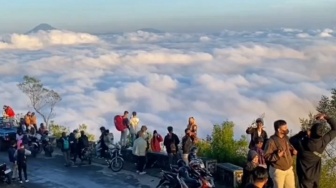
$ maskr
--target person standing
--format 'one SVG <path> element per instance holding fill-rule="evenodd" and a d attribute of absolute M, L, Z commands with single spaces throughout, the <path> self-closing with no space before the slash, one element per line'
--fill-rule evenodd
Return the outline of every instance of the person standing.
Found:
<path fill-rule="evenodd" d="M 288 136 L 289 132 L 287 124 L 285 120 L 278 120 L 274 122 L 274 126 L 275 134 L 270 137 L 266 144 L 265 149 L 265 160 L 270 164 L 269 169 L 269 174 L 272 179 L 274 188 L 295 188 L 295 180 L 293 168 L 293 158 L 292 156 L 297 154 L 297 152 L 289 142 Z"/>
<path fill-rule="evenodd" d="M 71 134 L 70 132 L 68 139 L 69 137 L 70 147 L 70 156 L 72 157 L 74 162 L 75 162 L 75 161 L 77 157 L 77 140 L 76 136 L 78 132 L 79 131 L 75 129 Z"/>
<path fill-rule="evenodd" d="M 62 137 L 60 139 L 61 146 L 61 150 L 63 154 L 65 161 L 65 166 L 67 167 L 71 166 L 70 153 L 70 143 L 69 139 L 64 131 L 63 133 L 62 131 Z"/>
<path fill-rule="evenodd" d="M 177 159 L 178 145 L 180 142 L 180 141 L 177 135 L 173 133 L 173 127 L 170 126 L 166 129 L 168 130 L 168 134 L 165 136 L 164 141 L 164 145 L 166 148 L 167 153 L 169 157 L 169 164 L 173 165 L 174 158 L 175 160 Z"/>
<path fill-rule="evenodd" d="M 125 111 L 123 117 L 123 127 L 124 127 L 122 131 L 121 132 L 120 142 L 122 147 L 126 147 L 127 143 L 127 138 L 128 130 L 130 126 L 129 125 L 129 121 L 128 117 L 129 113 L 128 111 Z"/>
<path fill-rule="evenodd" d="M 296 169 L 300 188 L 318 188 L 321 174 L 321 170 L 322 162 L 321 158 L 322 154 L 327 146 L 336 136 L 336 120 L 324 114 L 320 114 L 315 117 L 317 121 L 313 124 L 310 130 L 306 131 L 302 131 L 290 138 L 291 143 L 298 151 L 296 162 Z M 325 129 L 324 122 L 327 122 L 331 127 L 330 131 L 323 135 Z"/>
<path fill-rule="evenodd" d="M 130 120 L 130 127 L 131 141 L 131 145 L 132 147 L 135 139 L 136 139 L 136 135 L 138 131 L 139 121 L 140 123 L 139 117 L 138 119 L 137 114 L 134 110 L 134 112 L 132 112 L 132 118 Z"/>
<path fill-rule="evenodd" d="M 246 129 L 246 133 L 251 135 L 251 139 L 249 145 L 249 149 L 253 149 L 255 145 L 254 140 L 259 137 L 262 137 L 264 139 L 263 142 L 263 143 L 267 143 L 266 142 L 268 138 L 267 132 L 263 129 L 264 123 L 262 118 L 258 118 L 256 121 L 256 127 L 253 127 L 251 126 Z"/>
<path fill-rule="evenodd" d="M 137 171 L 135 171 L 141 175 L 146 174 L 146 173 L 144 170 L 144 168 L 146 164 L 146 160 L 147 146 L 147 142 L 144 137 L 145 135 L 142 133 L 140 133 L 139 138 L 136 139 L 134 143 L 133 149 L 133 153 L 136 157 L 137 155 Z"/>
<path fill-rule="evenodd" d="M 244 188 L 264 188 L 268 180 L 268 174 L 267 169 L 261 166 L 257 166 L 254 171 L 252 177 L 253 175 L 253 183 L 251 183 L 245 186 Z"/>
<path fill-rule="evenodd" d="M 198 138 L 197 135 L 198 125 L 197 127 L 196 121 L 194 117 L 189 117 L 187 128 L 188 129 L 190 130 L 190 136 L 193 142 L 196 143 Z"/>
<path fill-rule="evenodd" d="M 29 182 L 27 175 L 27 155 L 31 155 L 31 152 L 25 148 L 23 143 L 21 143 L 20 146 L 20 148 L 15 152 L 14 157 L 16 158 L 17 166 L 18 166 L 19 178 L 20 183 L 24 183 L 22 181 L 22 171 L 24 174 L 25 182 Z"/>
<path fill-rule="evenodd" d="M 80 131 L 81 136 L 78 139 L 77 148 L 77 152 L 78 157 L 82 162 L 82 156 L 83 152 L 82 151 L 87 149 L 89 146 L 89 141 L 87 136 L 86 136 L 84 131 L 82 131 L 84 130 Z M 75 156 L 74 161 L 75 162 L 76 162 L 76 158 L 77 156 Z"/>
<path fill-rule="evenodd" d="M 12 141 L 11 146 L 8 151 L 8 155 L 10 163 L 12 164 L 12 180 L 16 180 L 18 177 L 18 173 L 17 162 L 15 157 L 15 153 L 17 149 L 17 145 L 15 141 Z"/>
<path fill-rule="evenodd" d="M 161 148 L 160 144 L 163 140 L 162 136 L 160 134 L 159 135 L 155 129 L 153 132 L 153 136 L 151 140 L 151 151 L 154 152 L 161 152 Z"/>
<path fill-rule="evenodd" d="M 185 135 L 182 139 L 182 153 L 183 151 L 182 159 L 187 163 L 185 164 L 189 164 L 188 156 L 192 147 L 193 147 L 193 143 L 192 139 L 190 135 L 191 133 L 190 134 L 190 129 L 186 128 L 188 129 L 185 129 Z"/>

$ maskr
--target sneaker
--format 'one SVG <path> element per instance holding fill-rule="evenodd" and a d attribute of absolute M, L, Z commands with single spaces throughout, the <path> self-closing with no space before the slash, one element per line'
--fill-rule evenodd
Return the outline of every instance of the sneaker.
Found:
<path fill-rule="evenodd" d="M 24 181 L 20 181 L 21 185 L 23 182 Z"/>
<path fill-rule="evenodd" d="M 30 181 L 28 179 L 24 181 L 27 183 Z"/>
<path fill-rule="evenodd" d="M 143 172 L 139 172 L 140 176 L 141 175 L 147 174 L 146 173 L 144 170 Z"/>

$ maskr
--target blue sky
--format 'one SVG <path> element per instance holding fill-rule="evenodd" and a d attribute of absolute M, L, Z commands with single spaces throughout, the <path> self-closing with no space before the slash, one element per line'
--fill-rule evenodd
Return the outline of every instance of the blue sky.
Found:
<path fill-rule="evenodd" d="M 314 28 L 327 27 L 331 27 L 335 26 L 336 20 L 334 13 L 336 10 L 336 1 L 332 0 L 284 0 L 280 1 L 276 0 L 214 0 L 210 1 L 200 0 L 169 0 L 165 1 L 151 0 L 53 0 L 49 1 L 37 0 L 18 0 L 12 1 L 4 0 L 0 0 L 0 33 L 13 32 L 25 32 L 40 23 L 48 23 L 55 27 L 77 31 L 98 32 L 107 32 L 132 31 L 141 28 L 154 28 L 169 31 L 183 32 L 214 31 L 219 31 L 225 29 L 259 29 L 279 27 Z"/>

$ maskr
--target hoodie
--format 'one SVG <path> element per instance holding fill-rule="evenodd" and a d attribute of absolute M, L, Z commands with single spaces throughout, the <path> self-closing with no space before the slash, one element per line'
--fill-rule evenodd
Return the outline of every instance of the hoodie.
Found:
<path fill-rule="evenodd" d="M 249 150 L 247 158 L 248 160 L 245 166 L 244 165 L 242 181 L 242 186 L 244 186 L 250 183 L 252 183 L 254 182 L 253 177 L 253 173 L 255 169 L 258 165 L 258 164 L 252 162 L 255 157 L 259 155 L 258 154 L 257 152 L 253 150 Z"/>

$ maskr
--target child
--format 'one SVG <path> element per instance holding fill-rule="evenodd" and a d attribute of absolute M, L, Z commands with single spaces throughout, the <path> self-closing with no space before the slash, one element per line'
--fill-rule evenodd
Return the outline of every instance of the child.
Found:
<path fill-rule="evenodd" d="M 14 140 L 12 143 L 11 141 L 11 146 L 8 151 L 8 154 L 9 160 L 12 165 L 12 180 L 15 181 L 18 177 L 18 170 L 17 168 L 16 159 L 14 155 L 16 151 L 16 143 Z"/>
<path fill-rule="evenodd" d="M 29 155 L 31 155 L 31 152 L 25 148 L 23 143 L 20 144 L 20 149 L 16 150 L 14 154 L 15 159 L 16 157 L 16 162 L 18 167 L 20 183 L 24 183 L 22 181 L 22 171 L 23 171 L 25 179 L 25 182 L 29 182 L 27 175 L 27 160 L 26 156 Z"/>

